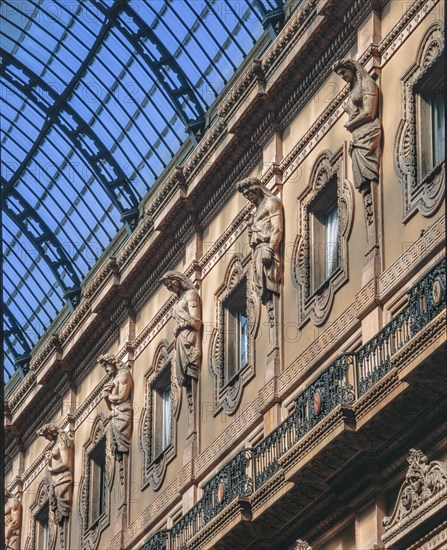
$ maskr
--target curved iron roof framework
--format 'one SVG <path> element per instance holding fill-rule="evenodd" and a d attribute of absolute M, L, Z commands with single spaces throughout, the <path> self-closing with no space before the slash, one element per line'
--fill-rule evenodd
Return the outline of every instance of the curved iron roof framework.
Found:
<path fill-rule="evenodd" d="M 192 147 L 200 138 L 205 128 L 207 111 L 249 52 L 267 30 L 272 37 L 284 20 L 284 0 L 87 0 L 80 1 L 3 0 L 1 7 L 1 117 L 3 237 L 3 296 L 6 380 L 18 369 L 24 374 L 33 347 L 66 304 L 73 308 L 79 299 L 81 282 L 123 226 L 130 233 L 135 224 L 140 202 L 183 144 L 189 140 Z"/>

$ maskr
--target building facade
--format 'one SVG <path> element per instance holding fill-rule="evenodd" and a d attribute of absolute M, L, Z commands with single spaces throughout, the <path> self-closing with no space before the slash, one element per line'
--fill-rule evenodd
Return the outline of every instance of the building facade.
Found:
<path fill-rule="evenodd" d="M 249 60 L 219 102 L 213 122 L 186 161 L 168 171 L 142 206 L 139 223 L 117 253 L 102 261 L 84 283 L 81 301 L 62 328 L 44 339 L 34 351 L 28 375 L 6 398 L 6 485 L 9 492 L 5 520 L 8 548 L 35 549 L 325 549 L 439 549 L 447 547 L 447 487 L 445 325 L 444 3 L 436 0 L 310 0 L 286 3 L 286 22 L 261 58 Z"/>

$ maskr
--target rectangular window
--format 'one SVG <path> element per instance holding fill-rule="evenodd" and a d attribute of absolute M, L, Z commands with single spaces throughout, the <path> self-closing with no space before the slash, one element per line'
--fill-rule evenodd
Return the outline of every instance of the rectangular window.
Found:
<path fill-rule="evenodd" d="M 244 284 L 239 285 L 235 292 L 224 303 L 225 309 L 225 383 L 231 382 L 234 378 L 248 363 L 248 323 L 246 307 L 246 284 L 244 279 Z"/>
<path fill-rule="evenodd" d="M 42 550 L 49 550 L 49 508 L 47 503 L 46 506 L 42 509 L 37 517 L 36 526 L 36 547 Z"/>
<path fill-rule="evenodd" d="M 339 262 L 338 254 L 339 240 L 339 222 L 337 200 L 337 191 L 335 183 L 322 193 L 310 208 L 311 234 L 312 238 L 311 263 L 313 289 L 314 293 L 323 283 L 328 280 L 337 269 Z"/>
<path fill-rule="evenodd" d="M 89 502 L 89 525 L 93 525 L 101 516 L 105 511 L 106 470 L 105 466 L 106 450 L 106 442 L 104 437 L 94 448 L 90 454 L 90 489 L 89 493 L 90 497 Z"/>
<path fill-rule="evenodd" d="M 154 420 L 153 429 L 153 446 L 154 444 L 153 455 L 156 460 L 171 444 L 172 400 L 170 378 L 170 368 L 167 368 L 153 387 L 153 416 Z"/>
<path fill-rule="evenodd" d="M 432 172 L 432 171 L 445 157 L 445 97 L 444 99 L 445 87 L 443 77 L 439 75 L 439 71 L 435 69 L 425 79 L 418 87 L 419 96 L 419 118 L 418 122 L 419 130 L 419 138 L 420 142 L 419 146 L 421 163 L 420 168 L 420 177 L 423 178 Z"/>

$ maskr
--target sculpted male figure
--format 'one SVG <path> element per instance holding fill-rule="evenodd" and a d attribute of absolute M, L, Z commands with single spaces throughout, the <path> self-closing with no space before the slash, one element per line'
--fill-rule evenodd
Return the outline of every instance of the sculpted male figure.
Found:
<path fill-rule="evenodd" d="M 20 531 L 21 527 L 22 505 L 19 499 L 6 491 L 5 498 L 6 501 L 4 515 L 5 529 L 5 538 L 6 550 L 20 550 Z"/>
<path fill-rule="evenodd" d="M 54 520 L 56 524 L 62 524 L 64 519 L 69 518 L 72 500 L 72 492 L 73 448 L 73 438 L 71 434 L 50 423 L 43 426 L 36 432 L 38 436 L 42 436 L 50 441 L 54 442 L 52 449 L 46 453 L 46 457 L 48 466 L 48 471 L 52 477 L 50 488 L 49 502 L 50 508 L 54 515 Z"/>
<path fill-rule="evenodd" d="M 113 452 L 117 454 L 120 459 L 123 454 L 129 452 L 131 442 L 132 426 L 132 413 L 133 415 L 131 396 L 133 385 L 133 380 L 130 370 L 126 364 L 111 354 L 108 354 L 99 356 L 98 361 L 112 379 L 104 385 L 103 395 L 108 407 L 111 411 L 110 415 L 111 425 L 111 447 Z"/>
<path fill-rule="evenodd" d="M 250 177 L 238 182 L 237 188 L 256 208 L 254 215 L 250 217 L 248 230 L 250 247 L 253 251 L 254 285 L 262 303 L 265 304 L 271 300 L 273 294 L 280 295 L 281 269 L 280 249 L 283 233 L 283 211 L 280 199 L 271 193 L 257 178 Z"/>

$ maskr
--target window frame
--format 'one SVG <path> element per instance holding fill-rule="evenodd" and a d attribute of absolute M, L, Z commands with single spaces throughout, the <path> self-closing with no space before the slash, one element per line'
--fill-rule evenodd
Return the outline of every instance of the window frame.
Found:
<path fill-rule="evenodd" d="M 300 329 L 310 320 L 317 326 L 323 325 L 329 316 L 336 292 L 349 280 L 348 242 L 354 217 L 354 193 L 352 184 L 346 179 L 348 154 L 346 141 L 343 146 L 333 154 L 330 150 L 325 150 L 318 156 L 313 164 L 308 184 L 297 198 L 297 209 L 298 231 L 293 248 L 291 265 L 292 279 L 297 290 L 298 325 Z M 321 232 L 322 216 L 336 205 L 338 214 L 337 241 L 337 264 L 329 276 L 317 276 L 316 266 L 324 263 L 323 246 L 315 240 Z M 319 222 L 320 232 L 316 227 Z"/>
<path fill-rule="evenodd" d="M 144 379 L 145 395 L 144 399 L 145 405 L 140 419 L 139 434 L 139 446 L 142 457 L 142 490 L 149 486 L 156 491 L 162 486 L 168 464 L 174 459 L 177 453 L 177 422 L 180 408 L 181 390 L 177 382 L 172 356 L 174 349 L 174 343 L 163 339 L 156 349 L 153 362 Z M 165 447 L 156 437 L 160 433 L 158 426 L 160 418 L 164 418 L 162 393 L 168 386 L 170 390 L 170 438 Z"/>
<path fill-rule="evenodd" d="M 223 411 L 230 415 L 234 414 L 238 407 L 242 398 L 244 388 L 255 375 L 255 352 L 254 339 L 258 324 L 256 313 L 260 309 L 258 304 L 252 303 L 256 298 L 256 294 L 250 291 L 248 274 L 250 265 L 251 256 L 250 252 L 245 257 L 240 253 L 233 256 L 226 271 L 223 284 L 218 288 L 215 297 L 215 324 L 211 335 L 208 359 L 211 373 L 214 379 L 214 416 Z M 240 351 L 239 346 L 234 346 L 232 352 L 229 343 L 231 335 L 236 333 L 236 330 L 230 330 L 232 323 L 234 326 L 235 312 L 244 308 L 239 305 L 243 297 L 245 300 L 245 310 L 247 322 L 247 329 L 246 336 L 247 348 L 246 352 L 247 360 L 243 366 L 235 359 L 236 355 Z M 231 354 L 236 367 L 229 372 L 229 358 Z"/>
<path fill-rule="evenodd" d="M 395 140 L 395 162 L 402 192 L 402 216 L 404 224 L 415 214 L 419 212 L 426 217 L 430 217 L 436 213 L 443 201 L 445 188 L 445 158 L 435 165 L 432 160 L 432 137 L 427 122 L 427 114 L 428 108 L 423 97 L 427 86 L 436 81 L 436 77 L 442 72 L 444 51 L 444 41 L 443 30 L 440 24 L 436 22 L 429 27 L 420 43 L 415 61 L 401 79 L 402 113 Z"/>

